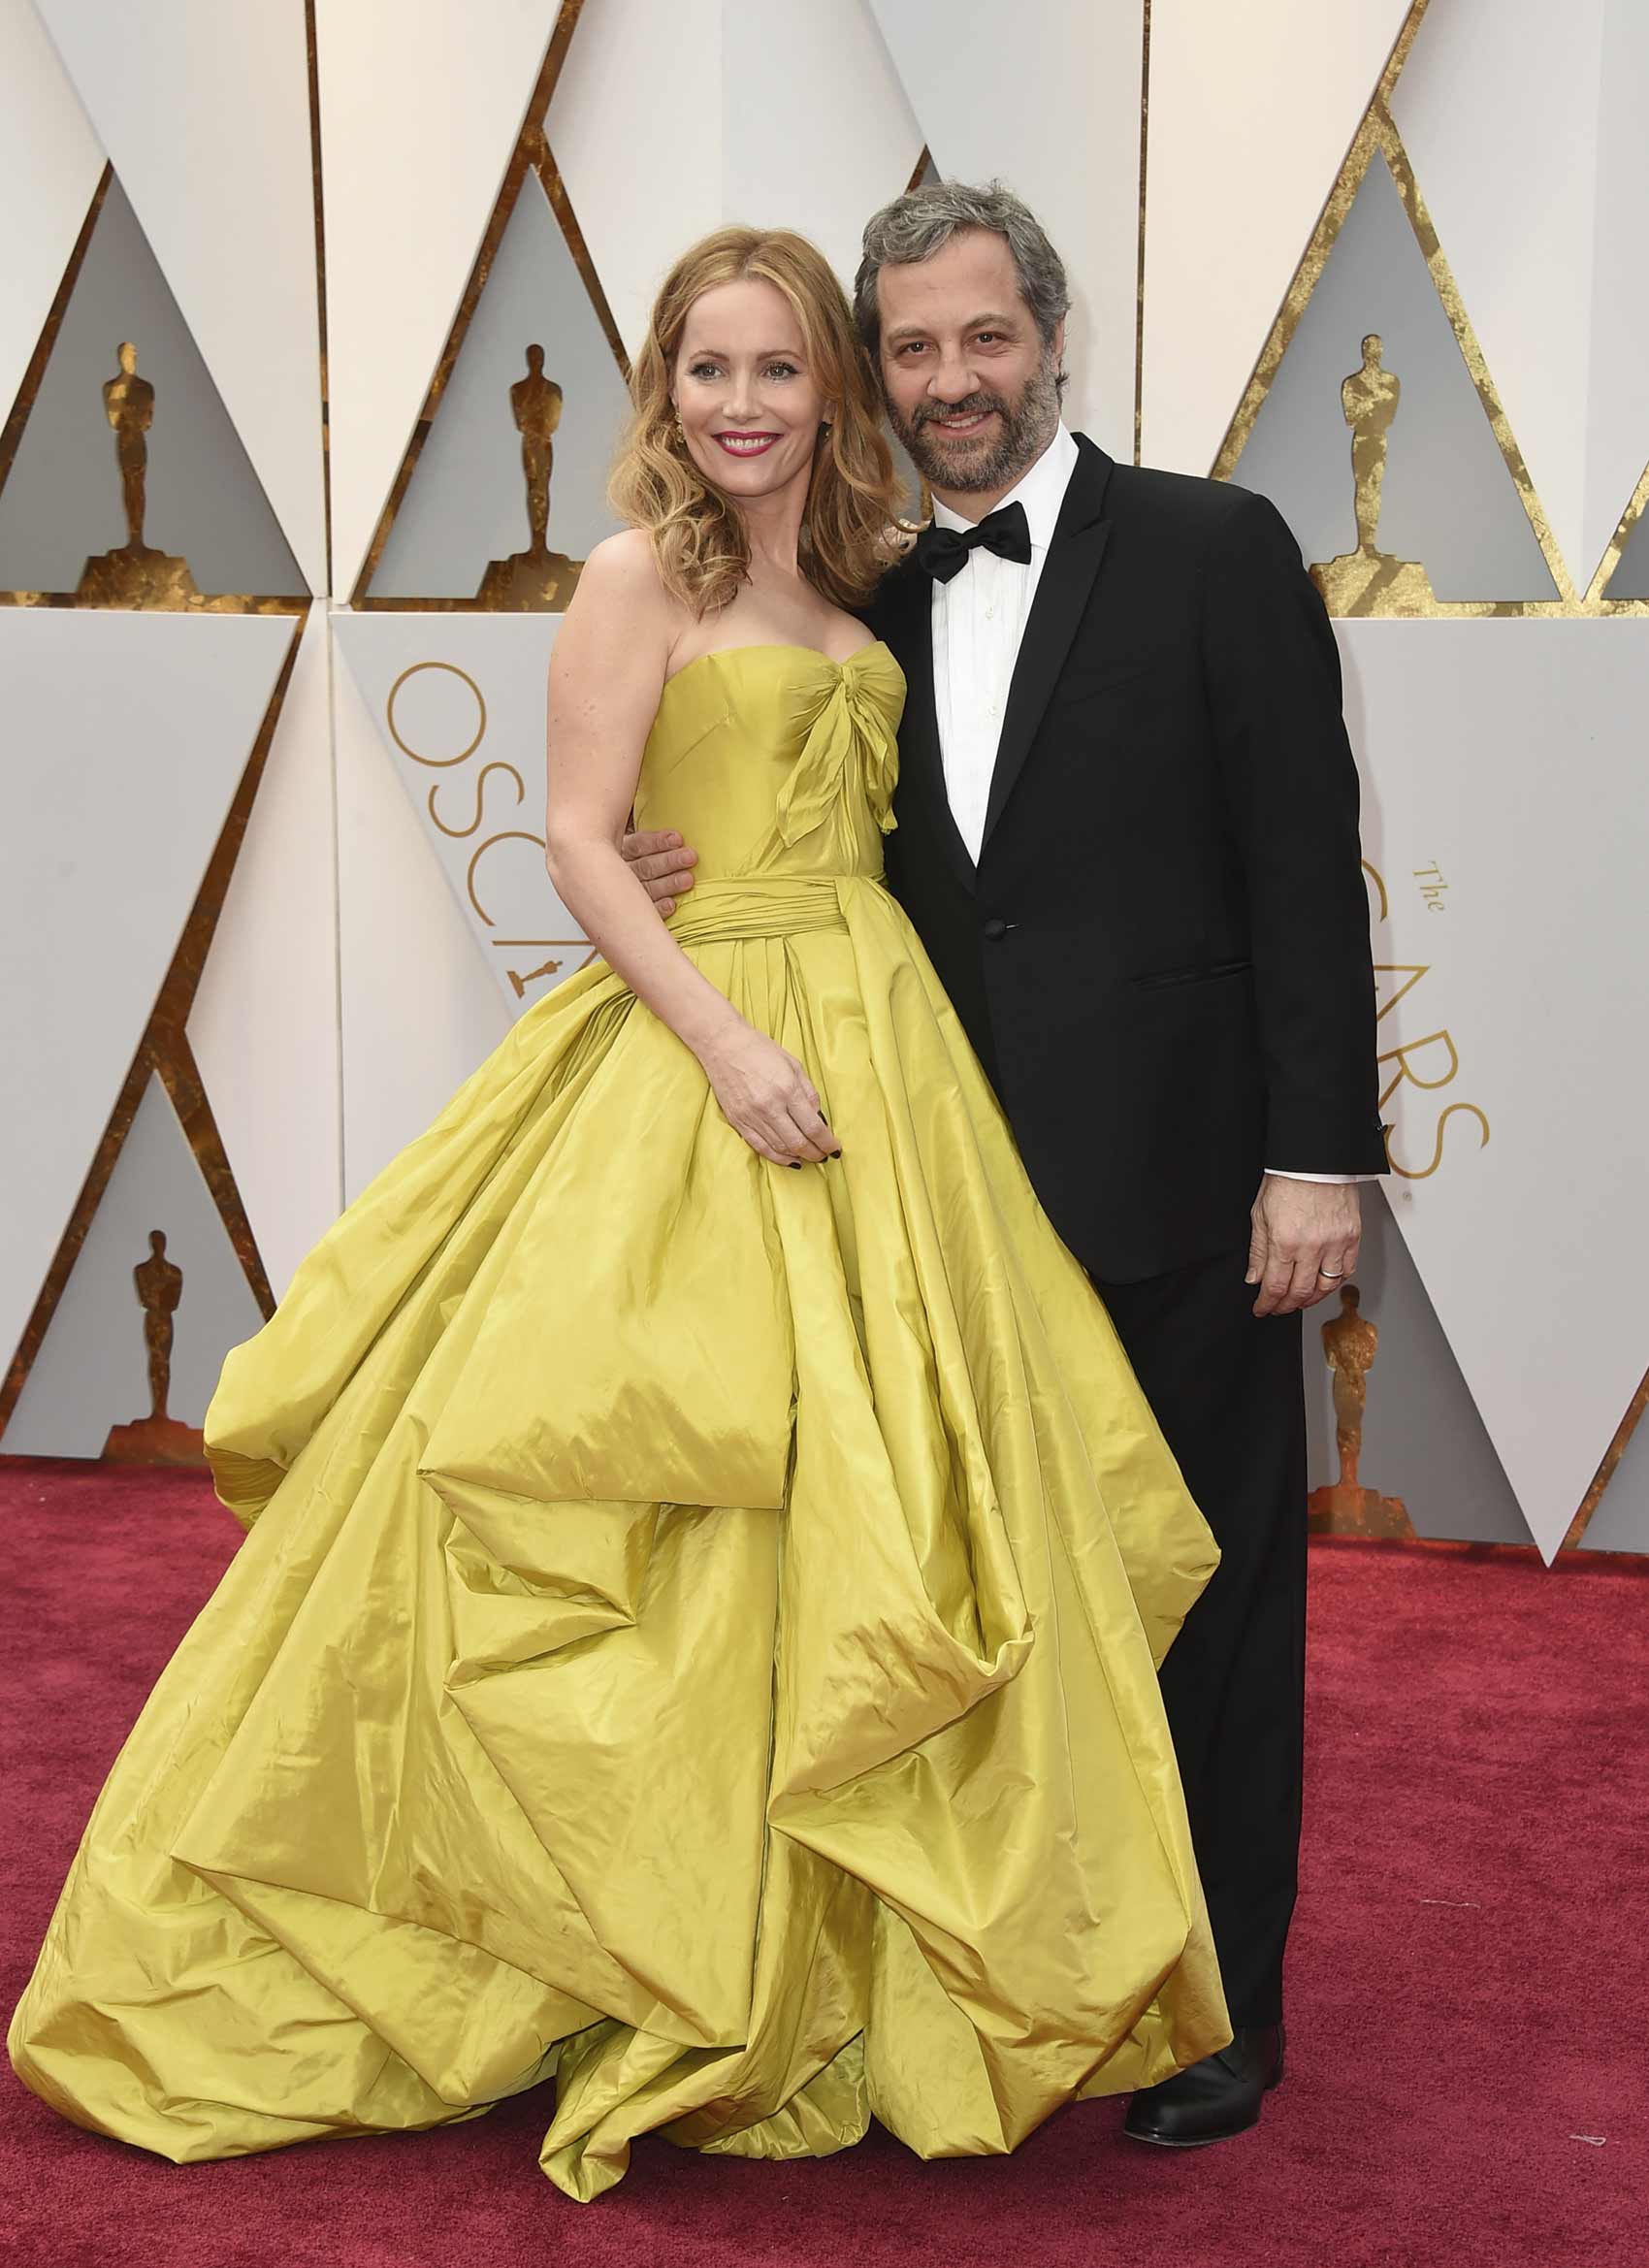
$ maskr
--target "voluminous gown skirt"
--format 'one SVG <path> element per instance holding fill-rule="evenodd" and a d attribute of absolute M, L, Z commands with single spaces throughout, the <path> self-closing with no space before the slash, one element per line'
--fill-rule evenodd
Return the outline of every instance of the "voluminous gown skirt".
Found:
<path fill-rule="evenodd" d="M 786 647 L 709 657 L 667 687 L 643 781 L 664 775 L 681 824 L 713 842 L 728 798 L 695 808 L 666 754 L 734 740 L 767 869 L 707 878 L 673 924 L 706 976 L 807 1065 L 845 1154 L 796 1174 L 762 1162 L 723 1119 L 695 1059 L 600 963 L 532 1008 L 430 1129 L 384 1171 L 305 1261 L 273 1321 L 229 1358 L 207 1426 L 219 1491 L 250 1532 L 145 1708 L 98 1801 L 10 2037 L 24 2081 L 71 2120 L 181 2160 L 454 2121 L 554 2075 L 544 2171 L 579 2199 L 618 2181 L 642 2131 L 702 2150 L 778 2158 L 842 2148 L 875 2116 L 922 2155 L 1006 2151 L 1068 2098 L 1151 2084 L 1230 2036 L 1154 1669 L 1215 1557 L 1096 1296 L 1037 1208 L 995 1103 L 906 921 L 869 868 L 887 817 L 898 672 L 880 646 L 843 665 Z"/>

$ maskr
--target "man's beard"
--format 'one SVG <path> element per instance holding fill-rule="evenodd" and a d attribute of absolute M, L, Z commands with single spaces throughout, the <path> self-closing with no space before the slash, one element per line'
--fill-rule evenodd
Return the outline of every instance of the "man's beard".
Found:
<path fill-rule="evenodd" d="M 1000 395 L 982 390 L 955 404 L 923 404 L 913 422 L 907 423 L 889 399 L 886 404 L 892 428 L 922 477 L 934 487 L 953 493 L 992 493 L 1012 488 L 1047 446 L 1058 420 L 1060 389 L 1055 356 L 1048 349 L 1015 403 Z M 1001 420 L 995 440 L 983 446 L 934 441 L 926 431 L 937 419 L 995 411 Z"/>

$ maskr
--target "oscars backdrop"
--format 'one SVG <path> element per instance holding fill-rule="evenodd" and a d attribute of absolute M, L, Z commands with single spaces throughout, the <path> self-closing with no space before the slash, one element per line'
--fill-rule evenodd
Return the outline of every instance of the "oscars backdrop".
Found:
<path fill-rule="evenodd" d="M 610 517 L 603 485 L 652 290 L 681 245 L 731 218 L 800 227 L 850 279 L 866 211 L 921 178 L 1006 178 L 1042 212 L 1072 270 L 1068 414 L 1115 454 L 1263 489 L 1287 515 L 1338 625 L 1360 767 L 1392 1180 L 1372 1210 L 1360 1284 L 1309 1318 L 1316 1526 L 1347 1531 L 1649 1550 L 1641 1179 L 1642 738 L 1649 702 L 1649 308 L 1639 251 L 1649 230 L 1649 17 L 1638 0 L 1369 0 L 1353 11 L 1303 0 L 1020 0 L 1013 18 L 926 0 L 773 0 L 759 21 L 718 0 L 272 0 L 233 9 L 205 0 L 0 0 L 0 673 L 6 732 L 6 1050 L 0 1451 L 189 1463 L 223 1351 L 258 1326 L 314 1238 L 522 1014 L 590 955 L 542 867 L 543 678 L 561 614 Z"/>

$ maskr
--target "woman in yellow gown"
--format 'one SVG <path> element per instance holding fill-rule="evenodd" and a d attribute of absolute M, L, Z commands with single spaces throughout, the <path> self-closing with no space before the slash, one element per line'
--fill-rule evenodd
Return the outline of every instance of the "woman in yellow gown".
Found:
<path fill-rule="evenodd" d="M 796 237 L 728 230 L 685 255 L 660 294 L 615 492 L 638 525 L 593 556 L 556 649 L 551 706 L 551 871 L 605 956 L 540 1002 L 307 1256 L 273 1321 L 228 1358 L 206 1426 L 218 1491 L 249 1533 L 157 1686 L 101 1793 L 9 2039 L 21 2078 L 68 2118 L 181 2161 L 462 2119 L 554 2075 L 544 2171 L 584 2200 L 618 2181 L 641 2131 L 702 2150 L 779 2158 L 845 2147 L 876 2117 L 922 2155 L 1007 2151 L 1066 2099 L 1151 2085 L 1230 2037 L 1154 1668 L 1216 1559 L 1098 1300 L 1036 1205 L 998 1108 L 907 922 L 881 883 L 904 683 L 845 607 L 872 586 L 894 490 L 872 385 L 829 269 Z M 631 801 L 640 826 L 677 828 L 700 849 L 698 885 L 663 924 L 617 847 Z"/>

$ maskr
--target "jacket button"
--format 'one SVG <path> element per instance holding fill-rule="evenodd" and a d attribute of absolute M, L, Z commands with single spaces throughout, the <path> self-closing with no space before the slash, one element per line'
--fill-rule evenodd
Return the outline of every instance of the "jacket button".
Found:
<path fill-rule="evenodd" d="M 1008 933 L 1009 925 L 1004 920 L 998 917 L 992 917 L 986 920 L 983 924 L 982 933 L 986 940 L 998 941 Z"/>

